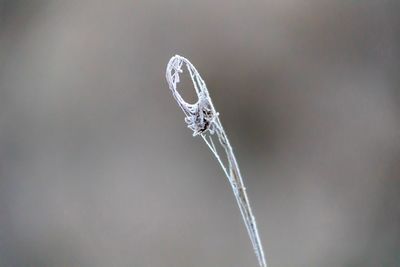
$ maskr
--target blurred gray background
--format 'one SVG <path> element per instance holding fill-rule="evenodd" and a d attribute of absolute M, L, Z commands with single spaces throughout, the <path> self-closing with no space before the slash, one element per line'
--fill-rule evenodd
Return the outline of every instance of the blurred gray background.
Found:
<path fill-rule="evenodd" d="M 0 4 L 0 267 L 11 267 L 111 267 L 149 267 L 258 266 L 229 185 L 218 165 L 201 139 L 192 137 L 183 120 L 184 116 L 171 95 L 164 78 L 166 64 L 171 56 L 178 54 L 188 57 L 199 70 L 207 84 L 221 119 L 235 149 L 258 223 L 270 266 L 339 267 L 400 267 L 400 93 L 399 88 L 400 24 L 399 1 L 168 1 L 156 0 L 140 1 L 44 1 L 2 0 Z M 191 87 L 182 93 L 189 99 L 195 99 Z"/>

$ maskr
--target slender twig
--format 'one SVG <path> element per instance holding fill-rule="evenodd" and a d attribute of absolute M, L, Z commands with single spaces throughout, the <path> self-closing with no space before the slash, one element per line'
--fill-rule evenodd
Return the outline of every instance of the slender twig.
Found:
<path fill-rule="evenodd" d="M 193 136 L 200 135 L 203 139 L 216 158 L 223 170 L 230 183 L 241 213 L 251 241 L 260 266 L 267 267 L 263 249 L 256 225 L 256 221 L 253 215 L 247 194 L 243 182 L 239 167 L 229 141 L 220 121 L 218 112 L 216 112 L 205 83 L 196 69 L 186 58 L 177 55 L 171 58 L 167 66 L 166 74 L 166 78 L 173 95 L 178 104 L 186 115 L 185 121 L 193 132 Z M 180 81 L 179 74 L 183 72 L 182 66 L 185 65 L 191 77 L 198 99 L 196 103 L 192 104 L 185 102 L 177 90 L 177 85 Z M 220 156 L 213 140 L 215 137 L 225 153 L 225 160 Z"/>

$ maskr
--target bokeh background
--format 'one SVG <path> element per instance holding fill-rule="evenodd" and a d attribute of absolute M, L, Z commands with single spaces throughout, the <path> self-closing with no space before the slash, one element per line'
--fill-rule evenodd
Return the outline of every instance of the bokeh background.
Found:
<path fill-rule="evenodd" d="M 258 266 L 228 182 L 202 140 L 192 137 L 183 120 L 184 116 L 172 97 L 164 78 L 166 65 L 171 55 L 180 54 L 190 59 L 200 72 L 206 82 L 237 155 L 248 190 L 270 266 L 275 267 L 303 266 L 308 267 L 400 267 L 400 15 L 399 1 L 276 1 L 164 1 L 160 0 L 76 1 L 44 1 L 3 0 L 0 4 L 0 267 L 7 267 L 104 267 L 149 267 Z M 188 99 L 195 100 L 192 87 L 181 92 Z"/>

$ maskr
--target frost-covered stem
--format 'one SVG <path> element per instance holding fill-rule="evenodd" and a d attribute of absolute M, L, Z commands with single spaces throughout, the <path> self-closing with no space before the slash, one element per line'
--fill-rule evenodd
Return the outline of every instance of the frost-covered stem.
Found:
<path fill-rule="evenodd" d="M 186 116 L 185 120 L 189 128 L 193 130 L 193 136 L 201 135 L 221 166 L 230 183 L 241 213 L 259 263 L 260 267 L 267 267 L 267 265 L 261 241 L 258 232 L 255 218 L 252 212 L 250 204 L 237 161 L 232 148 L 215 109 L 210 97 L 205 83 L 196 69 L 186 58 L 177 55 L 171 58 L 167 66 L 166 77 L 167 81 L 175 99 L 185 114 Z M 185 64 L 193 83 L 199 100 L 195 104 L 190 104 L 184 101 L 177 90 L 177 84 L 180 82 L 179 73 L 183 72 L 182 67 Z M 225 159 L 227 165 L 219 154 L 213 139 L 215 135 L 225 153 Z"/>

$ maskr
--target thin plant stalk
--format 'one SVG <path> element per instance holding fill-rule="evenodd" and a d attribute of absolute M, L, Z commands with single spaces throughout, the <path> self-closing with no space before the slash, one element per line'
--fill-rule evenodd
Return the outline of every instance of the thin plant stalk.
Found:
<path fill-rule="evenodd" d="M 193 130 L 193 136 L 200 135 L 207 145 L 219 163 L 229 181 L 240 210 L 245 225 L 260 266 L 267 267 L 265 256 L 255 220 L 246 191 L 238 164 L 231 145 L 219 119 L 219 114 L 215 109 L 205 83 L 196 69 L 187 59 L 178 55 L 174 55 L 170 60 L 167 66 L 166 73 L 166 78 L 170 89 L 176 101 L 185 114 L 185 120 L 191 130 Z M 179 74 L 183 72 L 184 64 L 189 73 L 199 100 L 193 104 L 186 103 L 177 90 L 177 86 L 180 81 Z M 219 150 L 215 144 L 219 144 L 220 148 Z M 224 152 L 220 155 L 220 149 Z"/>

